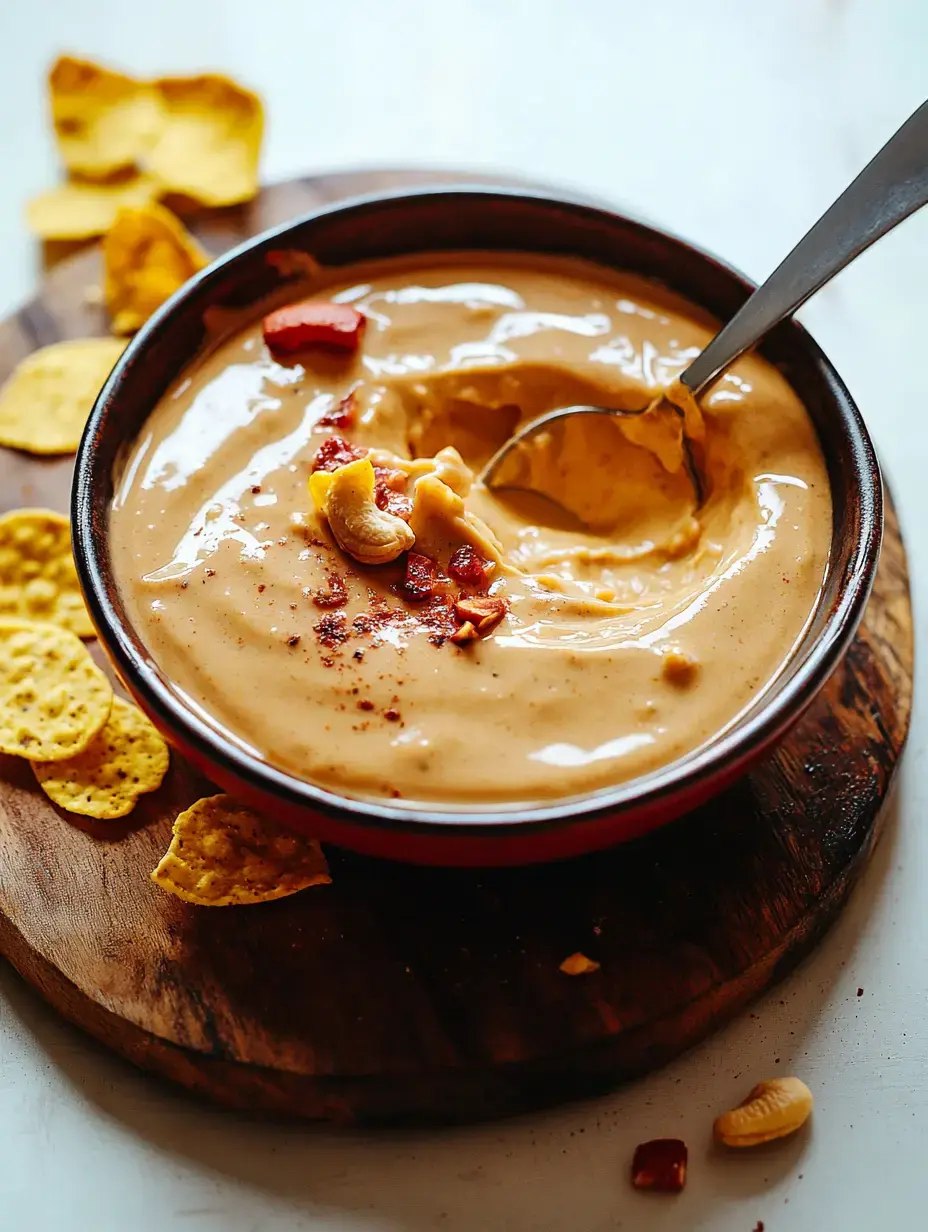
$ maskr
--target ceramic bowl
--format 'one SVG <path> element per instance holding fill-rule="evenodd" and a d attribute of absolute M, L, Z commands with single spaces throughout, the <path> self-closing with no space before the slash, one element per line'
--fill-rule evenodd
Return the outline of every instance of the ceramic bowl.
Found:
<path fill-rule="evenodd" d="M 103 644 L 132 694 L 172 744 L 224 789 L 323 840 L 370 854 L 423 863 L 477 865 L 527 863 L 575 855 L 626 841 L 685 813 L 734 781 L 798 720 L 837 664 L 861 618 L 878 562 L 882 525 L 882 488 L 877 459 L 858 410 L 832 364 L 799 324 L 786 322 L 768 337 L 761 351 L 782 371 L 807 407 L 827 458 L 834 508 L 830 562 L 821 596 L 805 634 L 781 676 L 731 728 L 703 748 L 649 775 L 588 795 L 527 807 L 503 806 L 454 810 L 353 800 L 282 771 L 239 747 L 187 706 L 154 661 L 121 602 L 111 563 L 109 507 L 127 444 L 136 436 L 172 379 L 193 359 L 208 336 L 204 318 L 211 308 L 244 309 L 285 287 L 293 264 L 274 256 L 282 251 L 308 253 L 328 268 L 423 251 L 493 250 L 566 255 L 655 279 L 726 320 L 752 291 L 751 283 L 716 258 L 650 226 L 588 203 L 526 191 L 464 186 L 409 190 L 360 198 L 314 212 L 259 236 L 217 260 L 183 287 L 146 325 L 129 345 L 98 398 L 79 448 L 73 493 L 75 556 L 87 603 Z"/>

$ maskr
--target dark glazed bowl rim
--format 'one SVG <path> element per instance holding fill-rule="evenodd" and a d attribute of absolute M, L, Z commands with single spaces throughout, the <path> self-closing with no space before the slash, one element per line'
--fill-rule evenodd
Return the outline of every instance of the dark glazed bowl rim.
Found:
<path fill-rule="evenodd" d="M 77 452 L 72 499 L 75 559 L 85 598 L 103 645 L 145 710 L 206 764 L 218 765 L 254 790 L 293 809 L 320 813 L 359 826 L 413 833 L 437 827 L 455 835 L 521 835 L 584 820 L 667 807 L 672 817 L 674 797 L 696 794 L 704 779 L 729 779 L 788 729 L 813 699 L 839 661 L 861 619 L 875 574 L 882 532 L 882 483 L 874 450 L 858 410 L 830 361 L 798 322 L 785 322 L 776 332 L 812 364 L 842 429 L 850 472 L 851 501 L 833 522 L 832 545 L 852 534 L 842 586 L 827 614 L 817 640 L 785 685 L 766 694 L 751 713 L 696 752 L 642 777 L 584 796 L 569 797 L 527 807 L 501 804 L 469 809 L 404 805 L 344 796 L 272 766 L 224 736 L 185 705 L 148 654 L 122 607 L 113 577 L 109 551 L 108 520 L 115 466 L 125 444 L 119 421 L 132 420 L 121 407 L 128 378 L 158 355 L 158 348 L 185 317 L 197 314 L 236 266 L 277 249 L 306 250 L 292 236 L 328 220 L 438 202 L 448 207 L 523 205 L 528 210 L 550 211 L 579 226 L 624 228 L 634 232 L 643 250 L 671 252 L 682 261 L 696 262 L 724 282 L 727 294 L 745 298 L 755 285 L 721 260 L 672 234 L 579 197 L 534 190 L 463 184 L 419 187 L 362 195 L 310 212 L 248 240 L 216 260 L 182 287 L 146 324 L 125 349 L 94 405 Z M 456 249 L 519 251 L 519 246 L 470 243 Z M 174 367 L 151 399 L 152 407 L 181 368 Z M 131 433 L 134 439 L 151 406 Z M 421 252 L 441 250 L 425 242 Z M 521 251 L 543 252 L 527 244 Z"/>

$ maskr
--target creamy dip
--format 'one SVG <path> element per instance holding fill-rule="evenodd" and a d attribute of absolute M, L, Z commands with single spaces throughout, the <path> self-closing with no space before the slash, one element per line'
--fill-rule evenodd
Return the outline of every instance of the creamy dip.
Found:
<path fill-rule="evenodd" d="M 122 599 L 157 662 L 181 694 L 219 729 L 270 763 L 345 794 L 454 806 L 537 801 L 599 789 L 668 764 L 718 735 L 774 681 L 806 625 L 823 582 L 831 534 L 831 494 L 816 434 L 797 396 L 776 369 L 755 356 L 738 361 L 703 401 L 704 431 L 688 443 L 706 490 L 701 506 L 682 460 L 680 415 L 666 407 L 644 420 L 578 418 L 538 442 L 513 467 L 513 482 L 538 484 L 552 499 L 473 486 L 472 475 L 520 422 L 549 409 L 583 402 L 637 410 L 670 384 L 716 330 L 706 313 L 641 280 L 570 262 L 473 253 L 343 271 L 335 282 L 319 280 L 302 294 L 354 305 L 367 318 L 360 349 L 346 356 L 313 348 L 280 361 L 264 346 L 260 319 L 223 337 L 168 390 L 129 453 L 113 503 L 111 540 Z M 451 605 L 465 587 L 453 582 L 424 602 L 402 587 L 405 559 L 367 567 L 340 550 L 307 488 L 318 450 L 335 435 L 394 472 L 415 512 L 416 546 L 445 575 L 455 548 L 470 542 L 492 570 L 482 594 L 504 599 L 507 615 L 482 636 L 458 645 Z"/>

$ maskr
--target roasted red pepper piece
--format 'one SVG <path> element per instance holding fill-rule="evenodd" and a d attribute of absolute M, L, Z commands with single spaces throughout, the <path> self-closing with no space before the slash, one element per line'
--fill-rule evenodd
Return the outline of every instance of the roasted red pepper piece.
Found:
<path fill-rule="evenodd" d="M 405 495 L 408 479 L 406 473 L 398 469 L 379 466 L 374 466 L 375 478 L 375 502 L 379 508 L 407 520 L 412 512 L 413 501 Z"/>
<path fill-rule="evenodd" d="M 355 392 L 351 391 L 341 399 L 334 410 L 316 421 L 316 426 L 329 426 L 344 430 L 354 426 L 355 416 Z"/>
<path fill-rule="evenodd" d="M 460 584 L 470 588 L 479 589 L 486 586 L 493 571 L 492 563 L 481 557 L 471 545 L 463 545 L 452 554 L 448 566 L 450 575 Z"/>
<path fill-rule="evenodd" d="M 636 1148 L 632 1166 L 632 1183 L 636 1188 L 653 1190 L 659 1192 L 676 1193 L 681 1191 L 685 1186 L 688 1152 L 685 1143 L 677 1139 L 656 1139 L 641 1144 Z"/>
<path fill-rule="evenodd" d="M 447 580 L 441 573 L 437 564 L 432 558 L 410 551 L 407 556 L 404 578 L 398 586 L 402 597 L 411 602 L 422 602 L 442 593 L 447 585 Z"/>
<path fill-rule="evenodd" d="M 334 435 L 323 441 L 315 455 L 312 467 L 313 471 L 333 471 L 342 466 L 366 456 L 368 451 L 347 441 L 342 437 Z"/>
<path fill-rule="evenodd" d="M 307 300 L 283 306 L 269 314 L 263 319 L 263 334 L 265 342 L 272 352 L 279 355 L 289 355 L 314 346 L 345 352 L 353 352 L 358 348 L 366 320 L 365 316 L 349 305 L 320 300 Z"/>
<path fill-rule="evenodd" d="M 375 504 L 382 510 L 408 521 L 413 509 L 413 501 L 408 497 L 378 484 L 375 488 Z"/>

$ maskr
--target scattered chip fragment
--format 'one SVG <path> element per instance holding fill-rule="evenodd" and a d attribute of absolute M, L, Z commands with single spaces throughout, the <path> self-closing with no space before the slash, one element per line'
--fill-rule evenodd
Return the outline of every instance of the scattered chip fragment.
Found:
<path fill-rule="evenodd" d="M 72 452 L 76 449 L 92 405 L 126 344 L 121 340 L 109 338 L 90 338 L 55 343 L 37 350 L 20 362 L 0 390 L 0 444 L 38 454 L 58 454 Z"/>
<path fill-rule="evenodd" d="M 209 257 L 173 214 L 163 206 L 153 203 L 144 207 L 121 210 L 103 241 L 104 273 L 104 295 L 113 330 L 118 334 L 130 334 L 139 329 L 153 312 L 193 275 L 208 263 Z"/>
<path fill-rule="evenodd" d="M 112 687 L 79 638 L 58 626 L 0 617 L 0 752 L 36 760 L 61 761 L 84 750 L 106 723 L 113 703 Z"/>
<path fill-rule="evenodd" d="M 94 637 L 94 629 L 83 601 L 72 556 L 70 526 L 67 518 L 51 510 L 25 508 L 12 511 L 0 517 L 0 615 L 56 624 L 83 638 Z"/>
<path fill-rule="evenodd" d="M 66 760 L 47 762 L 33 761 L 32 765 L 37 779 L 46 795 L 56 804 L 69 812 L 104 820 L 119 818 L 131 813 L 141 795 L 155 791 L 161 785 L 169 765 L 169 753 L 166 743 L 145 715 L 133 704 L 117 697 L 105 725 L 84 751 Z"/>
<path fill-rule="evenodd" d="M 80 241 L 102 235 L 110 229 L 121 209 L 144 206 L 156 199 L 160 192 L 160 184 L 151 175 L 130 173 L 113 180 L 100 183 L 85 181 L 70 181 L 33 197 L 26 205 L 26 221 L 31 231 L 43 240 Z"/>
<path fill-rule="evenodd" d="M 258 192 L 258 165 L 264 125 L 263 103 L 257 95 L 223 75 L 205 74 L 193 77 L 164 77 L 152 83 L 160 104 L 163 121 L 158 140 L 145 158 L 146 169 L 156 176 L 166 191 L 188 197 L 203 205 L 214 207 L 240 203 L 252 199 Z"/>
<path fill-rule="evenodd" d="M 93 178 L 103 178 L 137 164 L 163 128 L 160 95 L 151 85 L 85 60 L 63 55 L 52 67 L 48 81 L 52 118 L 61 157 L 69 172 Z"/>
<path fill-rule="evenodd" d="M 293 894 L 312 886 L 331 883 L 327 864 L 318 842 L 293 832 L 224 794 L 199 800 L 175 819 L 170 847 L 151 877 L 164 890 L 193 904 L 205 906 L 226 906 L 262 903 Z"/>

